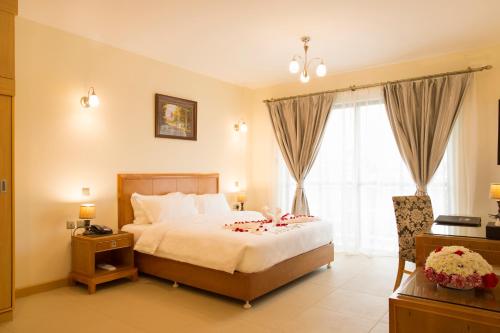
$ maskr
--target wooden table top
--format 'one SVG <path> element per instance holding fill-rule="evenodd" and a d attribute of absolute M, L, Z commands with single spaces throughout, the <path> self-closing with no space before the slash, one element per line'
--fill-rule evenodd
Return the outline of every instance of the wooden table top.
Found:
<path fill-rule="evenodd" d="M 406 282 L 397 292 L 400 295 L 407 296 L 459 305 L 492 311 L 500 313 L 500 284 L 493 289 L 474 289 L 465 291 L 442 287 L 430 281 L 426 278 L 422 268 L 418 267 L 414 273 L 410 276 Z"/>
<path fill-rule="evenodd" d="M 485 228 L 487 223 L 482 222 L 484 223 L 480 227 L 467 226 L 453 226 L 441 225 L 434 223 L 431 228 L 428 234 L 433 235 L 443 235 L 461 237 L 466 237 L 475 238 L 486 239 L 486 230 Z"/>

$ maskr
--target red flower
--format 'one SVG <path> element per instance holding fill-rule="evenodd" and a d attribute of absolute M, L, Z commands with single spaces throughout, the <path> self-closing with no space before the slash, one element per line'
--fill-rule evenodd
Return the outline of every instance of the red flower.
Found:
<path fill-rule="evenodd" d="M 485 288 L 495 288 L 499 281 L 499 280 L 495 273 L 490 273 L 483 276 L 482 277 L 482 281 Z"/>
<path fill-rule="evenodd" d="M 444 284 L 445 285 L 450 282 L 451 278 L 452 277 L 444 273 L 439 272 L 441 273 L 436 274 L 436 282 L 440 284 Z"/>
<path fill-rule="evenodd" d="M 437 247 L 434 251 L 436 253 L 440 252 L 441 251 L 443 247 L 441 246 Z"/>
<path fill-rule="evenodd" d="M 460 256 L 461 256 L 465 253 L 463 251 L 459 250 L 455 251 L 454 253 Z"/>
<path fill-rule="evenodd" d="M 451 279 L 448 280 L 446 284 L 450 284 L 450 285 L 455 287 L 456 288 L 462 289 L 465 287 L 466 281 L 465 277 L 464 277 L 460 275 L 453 274 L 452 276 L 451 274 Z"/>

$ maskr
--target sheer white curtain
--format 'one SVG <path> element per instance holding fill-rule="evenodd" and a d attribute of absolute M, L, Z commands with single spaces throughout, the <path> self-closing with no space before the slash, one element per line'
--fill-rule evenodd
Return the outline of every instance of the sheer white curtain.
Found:
<path fill-rule="evenodd" d="M 375 88 L 339 94 L 336 99 L 325 132 L 321 148 L 314 165 L 305 181 L 305 190 L 308 197 L 311 214 L 332 221 L 336 249 L 347 252 L 380 255 L 397 254 L 397 235 L 392 200 L 393 195 L 414 195 L 415 186 L 397 148 L 386 113 L 381 89 Z M 456 135 L 453 135 L 441 164 L 427 189 L 432 200 L 435 215 L 452 213 L 454 204 L 450 194 L 450 169 L 454 164 L 448 163 L 449 149 L 453 147 Z M 294 184 L 278 151 L 277 154 L 280 161 L 278 201 L 283 210 L 289 211 L 292 203 Z"/>

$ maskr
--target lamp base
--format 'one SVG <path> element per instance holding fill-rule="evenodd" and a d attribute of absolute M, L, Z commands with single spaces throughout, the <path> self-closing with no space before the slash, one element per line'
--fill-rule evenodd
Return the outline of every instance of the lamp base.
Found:
<path fill-rule="evenodd" d="M 94 233 L 90 230 L 91 222 L 91 220 L 86 219 L 88 220 L 83 220 L 83 226 L 85 229 L 84 233 L 82 234 L 85 235 L 90 235 Z"/>
<path fill-rule="evenodd" d="M 486 227 L 486 238 L 491 239 L 500 240 L 500 226 L 493 222 L 489 222 Z"/>

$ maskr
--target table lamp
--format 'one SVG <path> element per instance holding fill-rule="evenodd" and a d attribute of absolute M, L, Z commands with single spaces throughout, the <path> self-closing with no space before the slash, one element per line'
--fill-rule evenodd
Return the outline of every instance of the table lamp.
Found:
<path fill-rule="evenodd" d="M 83 220 L 84 221 L 84 225 L 88 231 L 89 226 L 90 228 L 91 220 L 95 218 L 95 206 L 96 205 L 87 203 L 85 204 L 81 204 L 79 214 L 79 218 Z"/>
<path fill-rule="evenodd" d="M 498 205 L 498 210 L 496 214 L 490 214 L 491 217 L 495 218 L 495 222 L 491 222 L 487 224 L 486 229 L 486 234 L 487 238 L 496 239 L 500 239 L 500 183 L 492 183 L 490 186 L 490 199 L 496 200 Z"/>
<path fill-rule="evenodd" d="M 242 192 L 237 195 L 237 200 L 236 200 L 240 205 L 240 211 L 243 211 L 244 209 L 244 204 L 246 201 L 246 194 Z"/>

